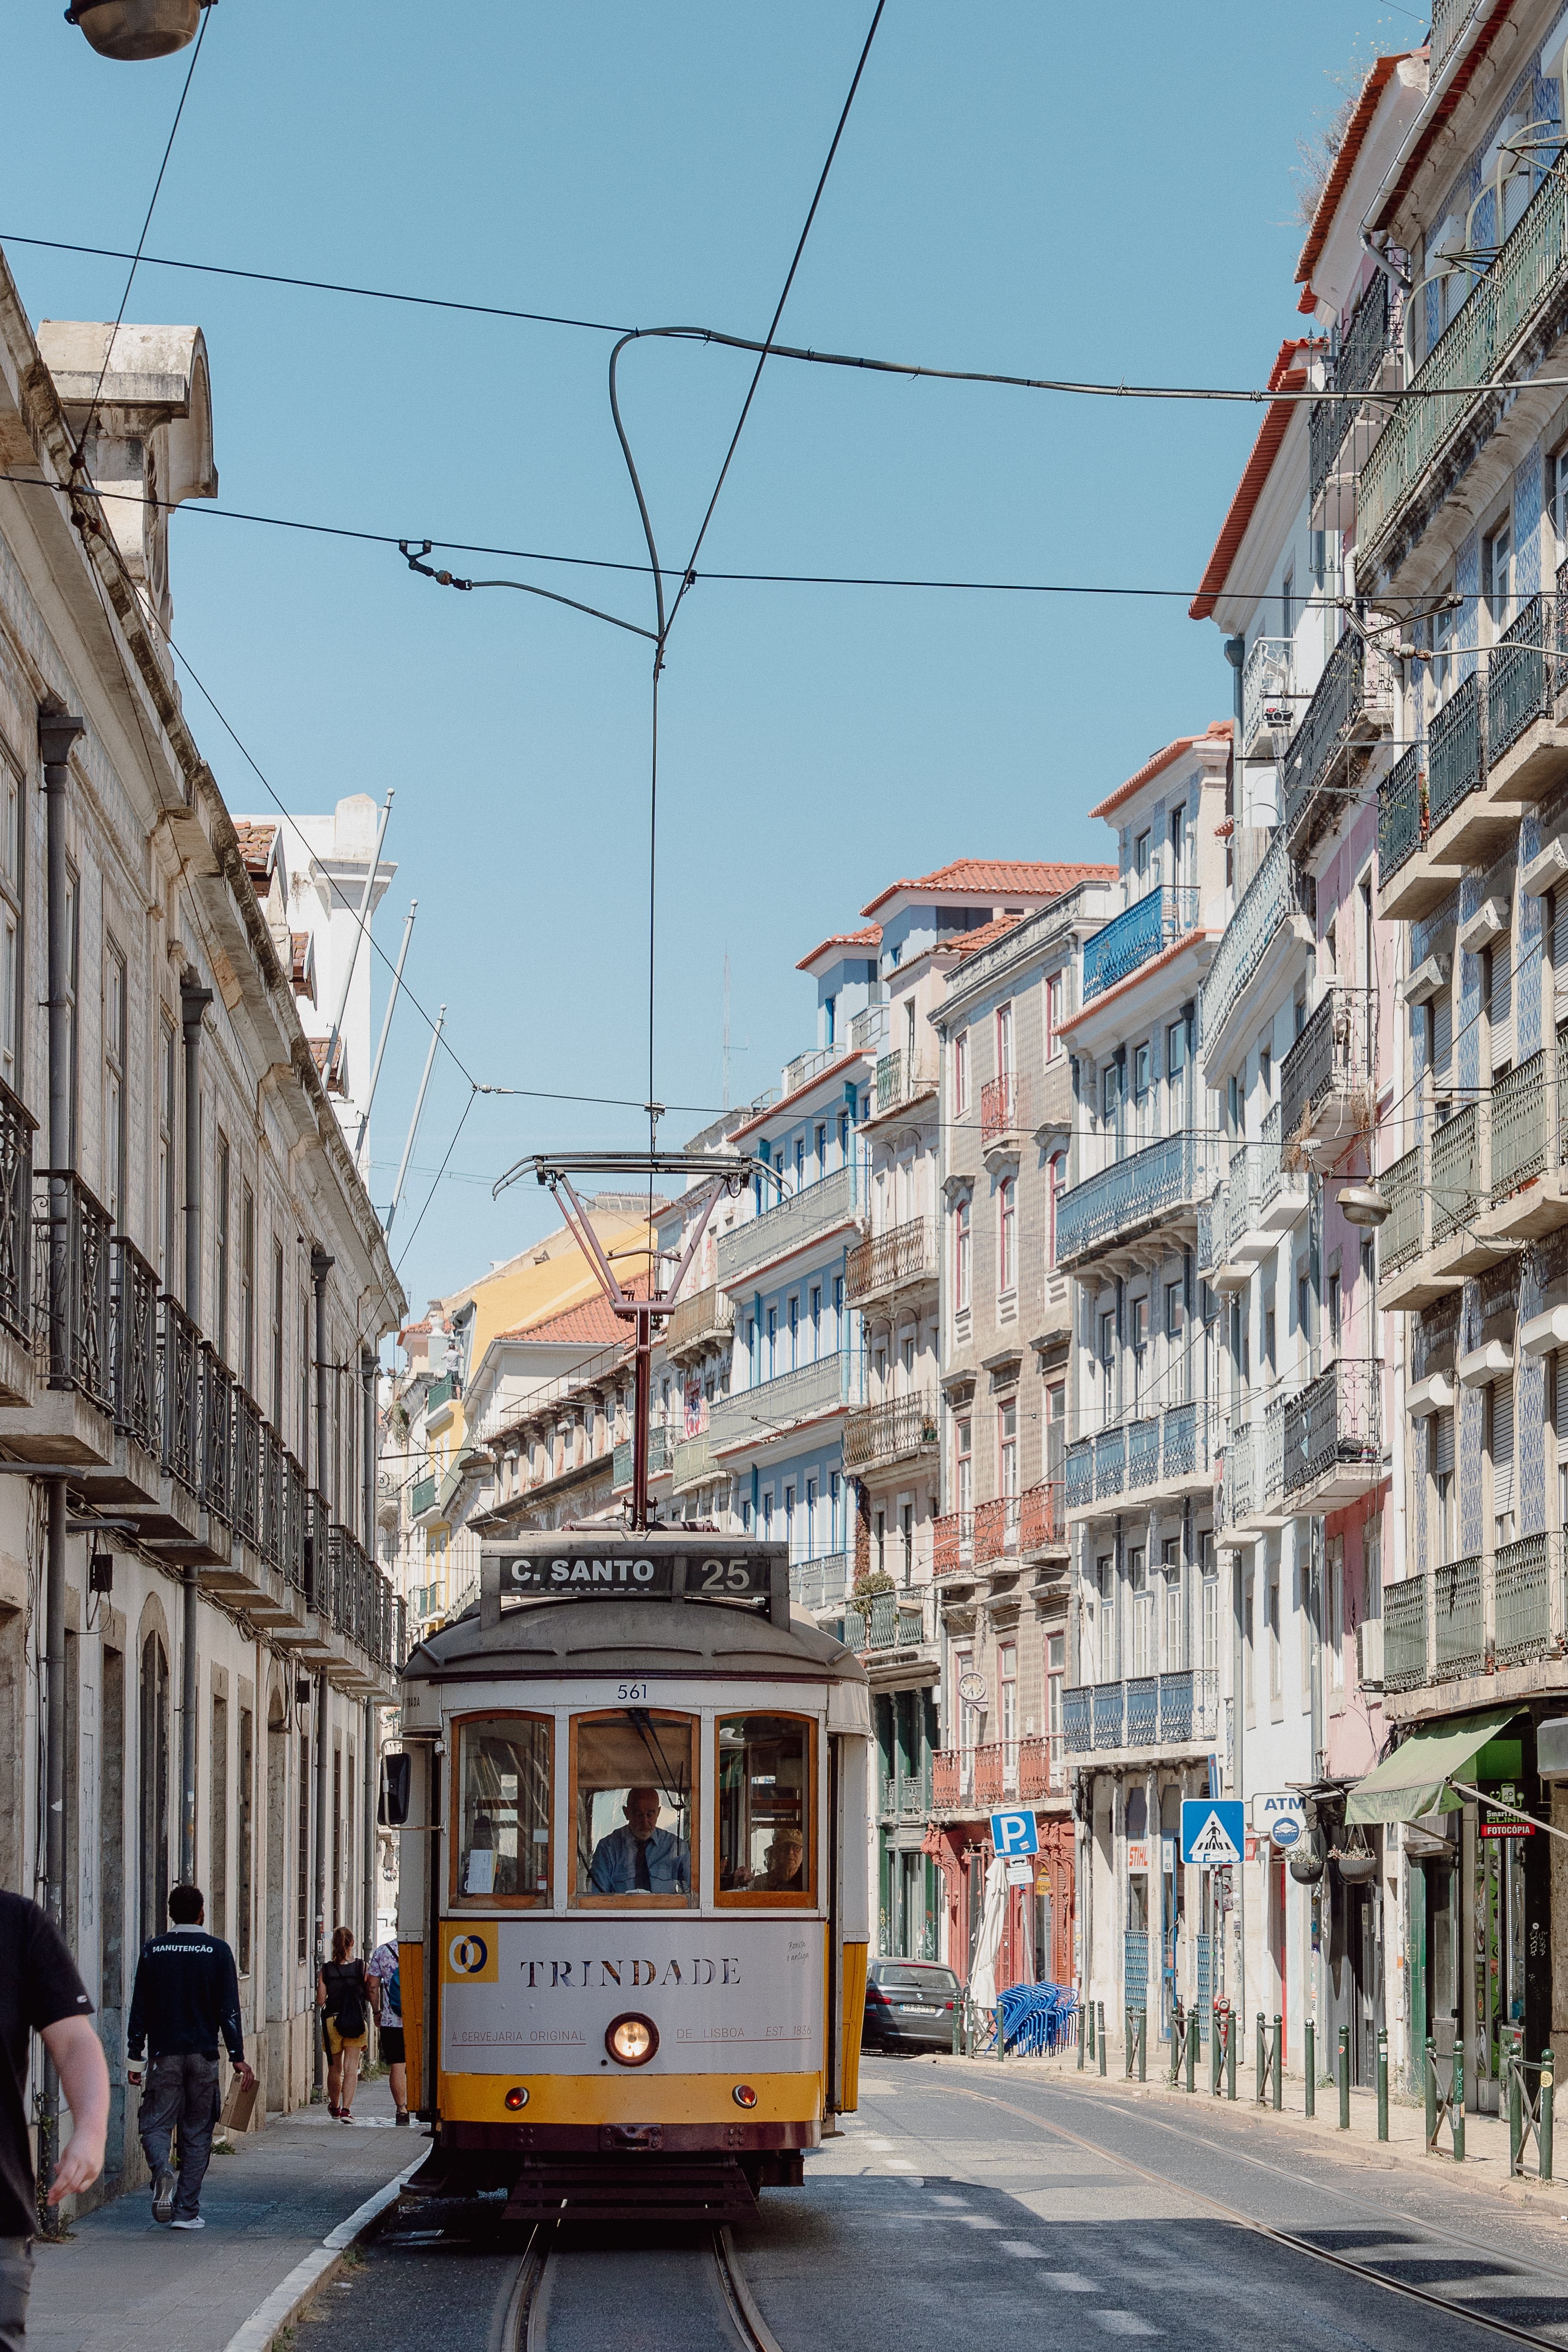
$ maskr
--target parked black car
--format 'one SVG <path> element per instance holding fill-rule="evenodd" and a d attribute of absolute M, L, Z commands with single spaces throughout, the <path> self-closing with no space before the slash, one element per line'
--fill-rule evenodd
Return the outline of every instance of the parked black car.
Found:
<path fill-rule="evenodd" d="M 902 1959 L 873 1959 L 868 1967 L 861 2046 L 886 2049 L 951 2049 L 955 2004 L 961 1990 L 953 1971 L 938 1964 Z"/>

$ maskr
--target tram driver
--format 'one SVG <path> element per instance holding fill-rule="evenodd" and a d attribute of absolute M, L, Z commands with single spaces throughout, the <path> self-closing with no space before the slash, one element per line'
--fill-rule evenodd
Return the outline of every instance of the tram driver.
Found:
<path fill-rule="evenodd" d="M 624 1805 L 626 1825 L 607 1833 L 595 1844 L 588 1879 L 594 1892 L 602 1895 L 651 1894 L 689 1895 L 690 1880 L 689 1848 L 687 1840 L 658 1826 L 662 1800 L 655 1787 L 645 1785 L 629 1788 Z"/>

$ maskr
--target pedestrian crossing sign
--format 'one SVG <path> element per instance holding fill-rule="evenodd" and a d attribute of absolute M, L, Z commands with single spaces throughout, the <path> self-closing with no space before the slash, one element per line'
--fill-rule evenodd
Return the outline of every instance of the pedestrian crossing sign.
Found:
<path fill-rule="evenodd" d="M 1206 1798 L 1182 1801 L 1182 1854 L 1184 1862 L 1204 1867 L 1227 1866 L 1241 1861 L 1246 1833 L 1243 1804 L 1240 1801 Z"/>

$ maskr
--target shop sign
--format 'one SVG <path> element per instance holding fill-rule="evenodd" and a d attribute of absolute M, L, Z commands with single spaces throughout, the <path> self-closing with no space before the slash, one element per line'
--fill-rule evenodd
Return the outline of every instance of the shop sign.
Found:
<path fill-rule="evenodd" d="M 1146 1874 L 1150 1868 L 1148 1841 L 1130 1841 L 1127 1847 L 1128 1867 L 1130 1874 Z"/>
<path fill-rule="evenodd" d="M 1522 1838 L 1536 1834 L 1536 1824 L 1532 1822 L 1521 1821 L 1511 1816 L 1492 1812 L 1479 1822 L 1479 1827 L 1480 1837 L 1494 1839 L 1509 1839 Z"/>

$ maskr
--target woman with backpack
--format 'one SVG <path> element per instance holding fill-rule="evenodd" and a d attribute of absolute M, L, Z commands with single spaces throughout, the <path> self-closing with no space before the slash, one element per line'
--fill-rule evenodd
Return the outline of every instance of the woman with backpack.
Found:
<path fill-rule="evenodd" d="M 354 1937 L 346 1926 L 338 1926 L 332 1935 L 332 1959 L 321 1965 L 318 1978 L 317 2003 L 322 2013 L 322 2029 L 328 2058 L 327 2077 L 329 2113 L 333 2118 L 350 2123 L 362 2054 L 367 2043 L 370 1989 L 363 1961 L 353 1958 Z"/>

